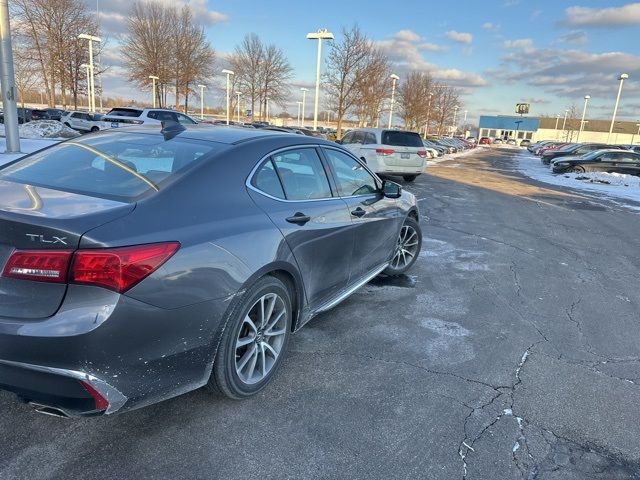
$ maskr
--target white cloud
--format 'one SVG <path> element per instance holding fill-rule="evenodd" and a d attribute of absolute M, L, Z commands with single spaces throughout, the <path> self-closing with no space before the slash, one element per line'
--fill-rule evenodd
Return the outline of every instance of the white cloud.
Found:
<path fill-rule="evenodd" d="M 472 34 L 465 32 L 458 32 L 454 30 L 450 30 L 445 33 L 445 36 L 449 39 L 458 43 L 471 44 L 473 39 Z"/>
<path fill-rule="evenodd" d="M 510 7 L 519 5 L 521 2 L 521 0 L 505 0 L 504 5 L 506 7 Z"/>
<path fill-rule="evenodd" d="M 573 26 L 588 27 L 602 27 L 623 26 L 640 25 L 640 3 L 630 3 L 620 7 L 610 7 L 601 9 L 576 6 L 570 7 L 565 10 L 565 16 L 563 23 Z"/>
<path fill-rule="evenodd" d="M 485 22 L 482 26 L 483 29 L 494 32 L 500 29 L 500 25 L 499 24 L 495 24 L 491 22 Z"/>
<path fill-rule="evenodd" d="M 429 42 L 425 42 L 417 45 L 417 49 L 432 52 L 439 52 L 446 51 L 448 47 L 444 46 L 435 44 Z"/>
<path fill-rule="evenodd" d="M 394 36 L 397 40 L 409 42 L 416 42 L 420 40 L 421 38 L 419 35 L 414 32 L 410 30 L 399 30 Z"/>
<path fill-rule="evenodd" d="M 507 49 L 514 49 L 523 51 L 525 53 L 530 53 L 534 51 L 533 40 L 529 38 L 525 38 L 521 39 L 511 40 L 506 40 L 502 45 Z"/>

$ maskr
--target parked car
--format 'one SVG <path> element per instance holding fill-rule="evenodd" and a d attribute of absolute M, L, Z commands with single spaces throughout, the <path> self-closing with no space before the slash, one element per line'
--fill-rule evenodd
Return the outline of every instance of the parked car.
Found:
<path fill-rule="evenodd" d="M 103 115 L 97 114 L 93 115 L 85 112 L 69 111 L 64 113 L 60 121 L 66 126 L 82 132 L 94 132 L 111 128 L 111 122 L 103 121 Z"/>
<path fill-rule="evenodd" d="M 522 147 L 528 147 L 531 143 L 532 142 L 528 139 L 525 139 L 521 140 L 519 145 Z"/>
<path fill-rule="evenodd" d="M 46 108 L 41 111 L 47 114 L 47 119 L 60 121 L 61 117 L 64 112 L 65 111 L 60 109 L 54 108 Z"/>
<path fill-rule="evenodd" d="M 425 146 L 425 147 L 434 149 L 437 153 L 437 156 L 440 157 L 448 153 L 447 149 L 441 145 L 438 144 L 430 140 L 427 139 L 422 142 Z"/>
<path fill-rule="evenodd" d="M 544 152 L 541 160 L 543 164 L 548 165 L 555 159 L 565 156 L 580 156 L 592 151 L 606 149 L 608 148 L 619 149 L 620 146 L 592 143 L 581 143 L 579 144 L 568 144 L 556 150 L 549 150 Z"/>
<path fill-rule="evenodd" d="M 406 131 L 384 129 L 366 128 L 351 130 L 345 134 L 340 143 L 357 157 L 363 160 L 372 171 L 380 175 L 402 176 L 405 181 L 409 182 L 414 181 L 417 176 L 423 173 L 426 163 L 427 154 L 422 139 L 418 133 Z"/>
<path fill-rule="evenodd" d="M 136 125 L 161 125 L 162 122 L 167 121 L 176 122 L 183 125 L 194 125 L 198 123 L 195 120 L 184 114 L 172 110 L 155 108 L 147 109 L 131 107 L 117 107 L 110 110 L 101 120 L 110 123 L 112 128 Z"/>
<path fill-rule="evenodd" d="M 544 145 L 536 151 L 536 155 L 541 156 L 548 151 L 550 151 L 557 150 L 566 146 L 569 147 L 567 146 L 574 145 L 569 143 L 563 142 L 552 142 Z"/>
<path fill-rule="evenodd" d="M 516 139 L 510 138 L 506 140 L 506 144 L 509 145 L 517 145 L 517 143 Z"/>
<path fill-rule="evenodd" d="M 495 144 L 502 144 L 503 142 L 504 141 L 500 138 L 495 138 L 492 143 Z"/>
<path fill-rule="evenodd" d="M 51 146 L 0 167 L 0 336 L 1 389 L 16 393 L 42 413 L 64 416 L 110 414 L 140 407 L 204 386 L 240 400 L 258 392 L 266 386 L 282 362 L 290 336 L 314 316 L 335 306 L 381 272 L 396 276 L 414 265 L 422 246 L 417 199 L 395 183 L 382 180 L 350 152 L 330 142 L 301 135 L 283 135 L 255 129 L 172 126 L 162 128 L 150 126 L 112 129 Z"/>
<path fill-rule="evenodd" d="M 479 141 L 479 144 L 482 145 L 490 145 L 491 143 L 491 139 L 488 137 L 481 137 Z"/>
<path fill-rule="evenodd" d="M 434 148 L 425 145 L 425 149 L 427 152 L 427 158 L 431 158 L 432 159 L 437 157 L 440 156 L 439 152 Z"/>
<path fill-rule="evenodd" d="M 640 153 L 625 150 L 615 149 L 606 149 L 593 151 L 580 156 L 567 156 L 554 160 L 552 166 L 552 171 L 555 173 L 576 172 L 574 173 L 595 172 L 619 173 L 640 176 Z"/>

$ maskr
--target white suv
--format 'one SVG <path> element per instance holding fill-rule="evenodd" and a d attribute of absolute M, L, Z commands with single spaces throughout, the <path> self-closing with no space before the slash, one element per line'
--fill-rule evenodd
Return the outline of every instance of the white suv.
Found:
<path fill-rule="evenodd" d="M 100 115 L 93 115 L 85 112 L 71 111 L 65 111 L 61 117 L 60 121 L 65 125 L 78 131 L 87 132 L 93 132 L 110 128 L 109 124 L 102 121 Z"/>
<path fill-rule="evenodd" d="M 379 175 L 395 175 L 402 176 L 405 181 L 410 182 L 423 172 L 426 166 L 427 152 L 419 134 L 414 132 L 387 129 L 364 128 L 351 130 L 345 134 L 340 143 L 358 157 L 365 161 L 368 167 Z"/>
<path fill-rule="evenodd" d="M 190 117 L 181 113 L 172 110 L 155 108 L 147 109 L 131 107 L 117 107 L 110 110 L 101 120 L 110 123 L 111 128 L 115 128 L 134 125 L 159 125 L 164 121 L 173 121 L 185 125 L 193 125 L 198 123 Z"/>

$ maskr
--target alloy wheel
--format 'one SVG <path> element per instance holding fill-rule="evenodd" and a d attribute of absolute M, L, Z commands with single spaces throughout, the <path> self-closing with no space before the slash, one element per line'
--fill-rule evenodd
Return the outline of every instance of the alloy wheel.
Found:
<path fill-rule="evenodd" d="M 269 293 L 258 299 L 250 309 L 243 321 L 238 333 L 235 344 L 235 364 L 236 372 L 241 381 L 246 384 L 254 384 L 260 382 L 268 376 L 280 355 L 287 332 L 287 311 L 284 300 L 278 295 L 274 293 Z"/>
<path fill-rule="evenodd" d="M 417 253 L 419 243 L 418 234 L 414 228 L 410 225 L 403 225 L 398 239 L 394 256 L 391 262 L 391 267 L 395 269 L 400 269 L 410 264 Z"/>

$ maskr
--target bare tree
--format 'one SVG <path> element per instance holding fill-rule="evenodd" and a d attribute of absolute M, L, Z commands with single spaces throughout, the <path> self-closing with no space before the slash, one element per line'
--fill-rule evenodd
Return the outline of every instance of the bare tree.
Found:
<path fill-rule="evenodd" d="M 359 91 L 358 87 L 361 77 L 366 74 L 365 70 L 367 63 L 367 59 L 372 50 L 372 43 L 360 30 L 356 24 L 348 30 L 343 27 L 341 41 L 337 41 L 332 44 L 327 58 L 327 64 L 324 77 L 328 98 L 329 107 L 337 113 L 337 137 L 341 138 L 342 123 L 346 115 L 356 106 L 359 96 Z"/>
<path fill-rule="evenodd" d="M 66 92 L 71 91 L 77 105 L 77 89 L 80 73 L 80 65 L 87 62 L 87 46 L 77 38 L 80 33 L 96 35 L 97 27 L 93 16 L 88 13 L 86 5 L 82 0 L 13 0 L 12 5 L 12 15 L 17 19 L 15 35 L 21 37 L 29 53 L 29 60 L 35 63 L 40 78 L 47 94 L 48 102 L 51 106 L 55 105 L 56 86 L 60 87 L 63 103 L 66 104 Z"/>
<path fill-rule="evenodd" d="M 398 89 L 398 113 L 402 117 L 405 128 L 415 131 L 419 131 L 428 119 L 429 111 L 429 94 L 433 92 L 433 80 L 430 73 L 413 71 L 408 74 L 405 81 L 401 83 Z"/>
<path fill-rule="evenodd" d="M 453 118 L 456 107 L 460 108 L 461 104 L 458 90 L 444 85 L 434 85 L 433 95 L 431 101 L 431 107 L 430 118 L 437 128 L 437 134 L 439 135 L 445 132 L 448 127 L 453 125 Z"/>
<path fill-rule="evenodd" d="M 206 39 L 203 29 L 195 24 L 192 11 L 188 5 L 179 10 L 174 6 L 168 7 L 156 2 L 147 0 L 134 2 L 127 23 L 128 36 L 123 41 L 122 51 L 129 80 L 142 88 L 148 88 L 151 84 L 150 76 L 156 76 L 160 78 L 156 92 L 157 100 L 160 106 L 165 105 L 167 86 L 174 85 L 176 97 L 176 109 L 180 102 L 181 95 L 185 96 L 185 108 L 188 101 L 188 96 L 197 82 L 204 82 L 212 76 L 215 58 L 215 53 Z"/>
<path fill-rule="evenodd" d="M 242 42 L 236 46 L 232 55 L 228 59 L 231 70 L 235 72 L 234 79 L 234 92 L 236 87 L 248 96 L 250 100 L 252 114 L 255 114 L 255 108 L 256 104 L 259 100 L 261 87 L 261 65 L 263 61 L 264 51 L 265 48 L 258 36 L 252 33 L 245 36 Z"/>
<path fill-rule="evenodd" d="M 391 84 L 389 78 L 391 72 L 388 59 L 382 51 L 373 47 L 364 60 L 365 64 L 362 70 L 367 73 L 359 76 L 357 87 L 357 114 L 360 126 L 369 125 L 376 125 L 381 114 L 384 100 L 390 95 Z"/>
<path fill-rule="evenodd" d="M 267 101 L 271 104 L 275 103 L 285 107 L 288 98 L 289 90 L 289 81 L 291 80 L 293 70 L 282 49 L 281 49 L 272 44 L 265 47 L 262 61 L 260 64 L 260 84 L 259 95 L 261 118 L 262 120 L 266 119 Z"/>

